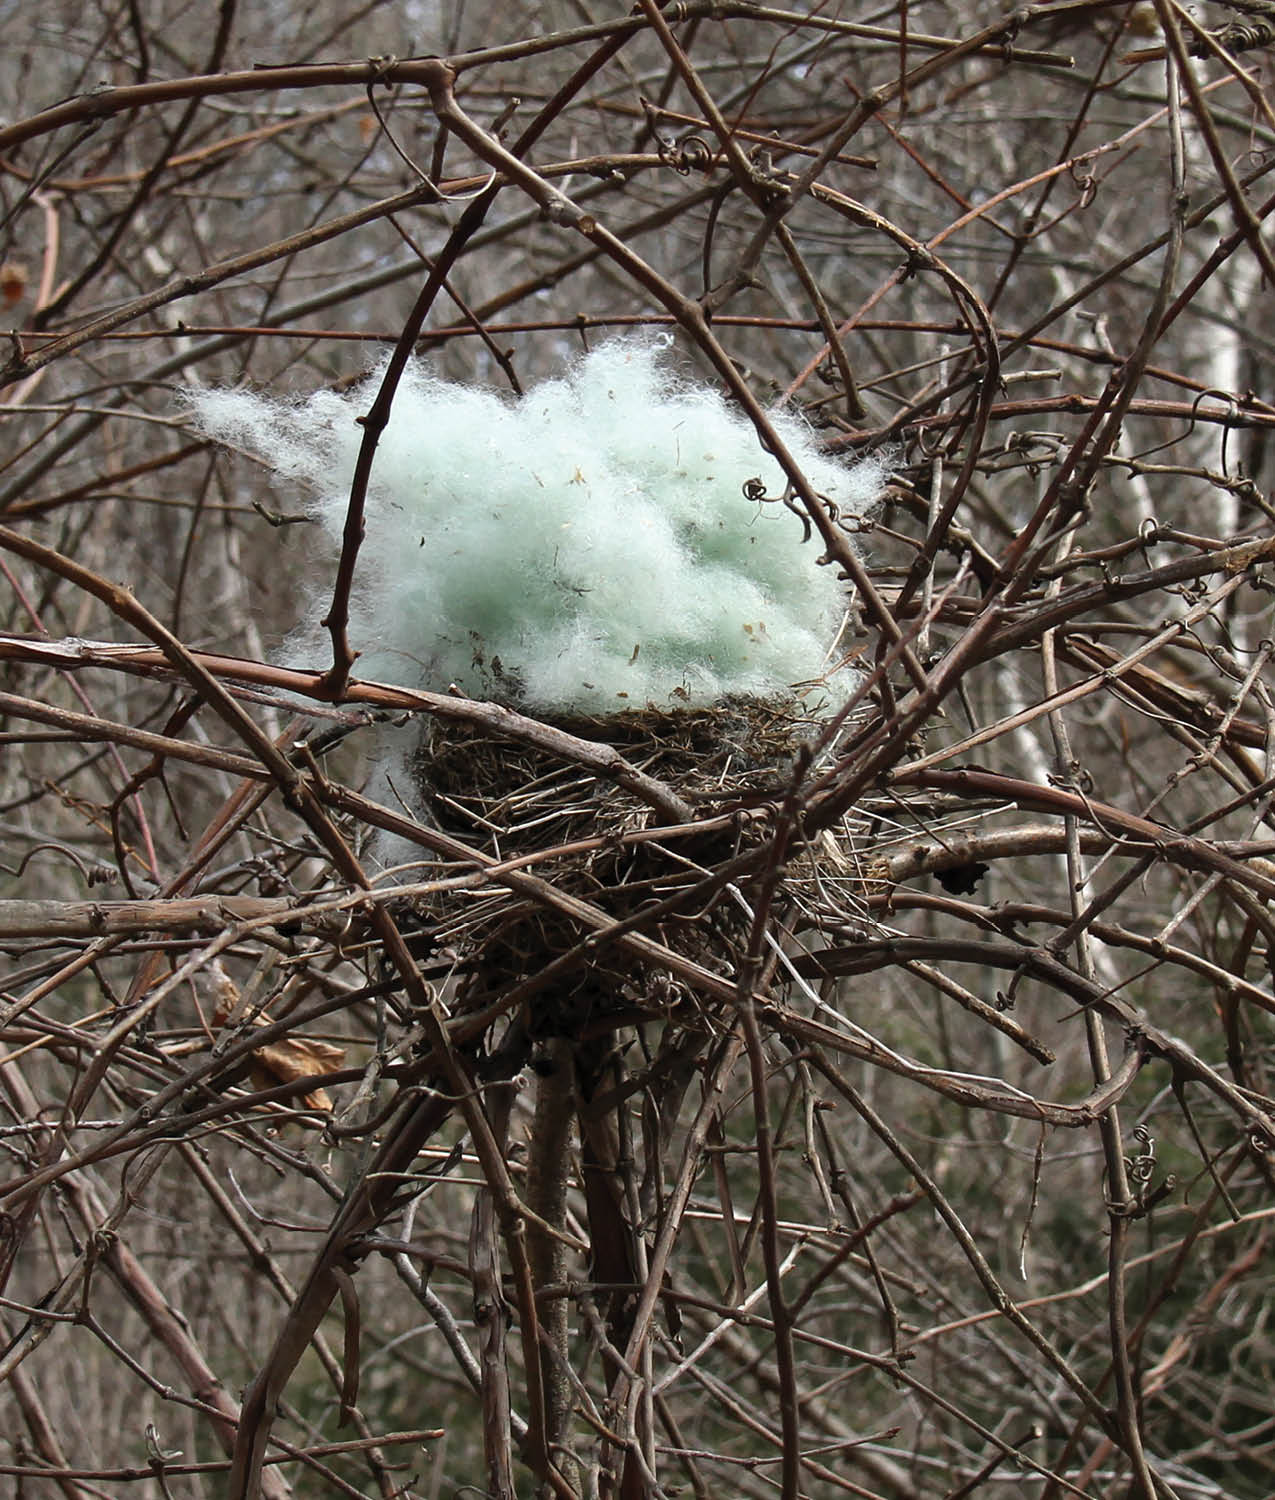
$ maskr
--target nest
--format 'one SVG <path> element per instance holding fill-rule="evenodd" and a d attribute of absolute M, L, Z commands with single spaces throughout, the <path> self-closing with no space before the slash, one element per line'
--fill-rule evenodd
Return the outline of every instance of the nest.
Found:
<path fill-rule="evenodd" d="M 526 869 L 622 921 L 652 910 L 645 932 L 725 977 L 733 974 L 748 920 L 739 900 L 720 890 L 708 901 L 677 903 L 714 868 L 767 837 L 772 821 L 759 810 L 784 792 L 798 748 L 822 726 L 795 700 L 732 699 L 708 709 L 634 711 L 608 717 L 545 720 L 574 737 L 614 747 L 629 765 L 658 780 L 695 811 L 696 825 L 687 831 L 669 825 L 642 796 L 594 770 L 524 740 L 436 717 L 426 722 L 407 767 L 423 814 L 444 831 L 496 860 L 526 860 Z M 471 957 L 466 984 L 474 1003 L 582 948 L 580 926 L 531 900 L 495 885 L 481 890 L 448 891 L 433 900 L 426 915 L 435 944 Z M 586 953 L 530 1007 L 529 1032 L 533 1039 L 609 1026 L 622 1014 L 666 1012 L 679 998 L 677 985 L 615 946 Z"/>

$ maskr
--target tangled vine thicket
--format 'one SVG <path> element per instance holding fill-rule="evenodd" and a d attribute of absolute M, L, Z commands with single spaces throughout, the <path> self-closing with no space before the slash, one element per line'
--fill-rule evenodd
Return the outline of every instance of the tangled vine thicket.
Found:
<path fill-rule="evenodd" d="M 1275 1491 L 1271 1234 L 1275 1219 L 1275 625 L 1270 301 L 1275 171 L 1268 0 L 1056 0 L 994 15 L 967 0 L 775 6 L 728 0 L 218 5 L 45 3 L 4 9 L 0 397 L 0 713 L 0 1489 L 34 1497 L 812 1496 L 1265 1497 Z M 837 455 L 888 454 L 891 481 L 875 509 L 834 514 L 793 464 L 785 499 L 845 579 L 857 688 L 842 719 L 776 725 L 753 703 L 584 723 L 361 679 L 350 601 L 379 586 L 358 555 L 368 477 L 409 356 L 451 380 L 519 391 L 615 330 L 660 330 L 784 461 L 770 413 L 800 411 Z M 318 545 L 302 494 L 193 426 L 189 390 L 245 382 L 279 395 L 348 387 L 384 356 L 338 556 Z M 324 658 L 281 666 L 309 579 L 326 595 Z M 386 725 L 418 724 L 422 751 L 409 785 L 374 767 Z"/>

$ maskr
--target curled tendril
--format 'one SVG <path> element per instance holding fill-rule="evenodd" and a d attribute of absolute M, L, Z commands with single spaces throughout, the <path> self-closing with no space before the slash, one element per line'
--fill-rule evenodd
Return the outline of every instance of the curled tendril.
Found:
<path fill-rule="evenodd" d="M 1231 52 L 1245 51 L 1269 45 L 1274 36 L 1270 22 L 1257 21 L 1246 23 L 1233 20 L 1216 35 L 1221 45 Z"/>
<path fill-rule="evenodd" d="M 932 432 L 927 428 L 921 428 L 916 435 L 917 444 L 922 454 L 927 461 L 932 462 L 939 454 L 947 440 L 947 434 L 941 424 Z"/>
<path fill-rule="evenodd" d="M 1228 445 L 1233 422 L 1237 416 L 1238 404 L 1233 394 L 1229 392 L 1219 392 L 1219 398 L 1223 400 L 1227 407 L 1227 417 L 1222 429 L 1220 444 L 1220 461 L 1222 474 L 1225 479 L 1231 479 L 1228 455 Z M 1198 410 L 1199 396 L 1193 406 Z"/>
<path fill-rule="evenodd" d="M 704 138 L 695 134 L 688 134 L 673 143 L 658 139 L 658 154 L 662 163 L 669 166 L 679 175 L 688 176 L 694 171 L 706 173 L 711 169 L 713 157 L 712 148 Z"/>
<path fill-rule="evenodd" d="M 47 841 L 35 845 L 26 852 L 16 869 L 0 864 L 1 869 L 19 878 L 23 875 L 28 864 L 35 855 L 44 852 L 50 852 L 67 859 L 78 868 L 86 884 L 90 886 L 115 882 L 119 875 L 113 867 L 103 864 L 88 864 L 70 847 L 51 841 Z"/>
<path fill-rule="evenodd" d="M 1080 194 L 1079 208 L 1084 209 L 1090 205 L 1096 195 L 1098 183 L 1095 175 L 1088 167 L 1088 163 L 1080 160 L 1073 160 L 1068 166 L 1069 174 Z"/>
<path fill-rule="evenodd" d="M 1150 1181 L 1155 1169 L 1156 1155 L 1156 1141 L 1145 1125 L 1140 1124 L 1134 1128 L 1134 1138 L 1141 1143 L 1143 1149 L 1135 1158 L 1125 1157 L 1126 1168 L 1134 1182 L 1142 1189 Z"/>
<path fill-rule="evenodd" d="M 803 542 L 808 542 L 812 535 L 811 519 L 798 504 L 792 486 L 786 487 L 784 494 L 780 496 L 768 495 L 764 483 L 760 477 L 755 476 L 743 482 L 742 491 L 745 498 L 752 503 L 763 504 L 774 504 L 781 503 L 799 518 L 803 527 Z"/>
<path fill-rule="evenodd" d="M 793 490 L 789 485 L 782 498 L 782 502 L 801 522 L 803 529 L 803 544 L 810 541 L 812 534 L 812 527 L 810 518 L 806 511 L 798 506 Z"/>
<path fill-rule="evenodd" d="M 678 145 L 678 154 L 680 165 L 675 169 L 685 175 L 692 171 L 708 172 L 712 166 L 713 152 L 707 141 L 698 135 L 691 135 L 682 139 Z"/>
<path fill-rule="evenodd" d="M 388 87 L 393 86 L 389 74 L 399 61 L 395 54 L 370 56 L 367 60 L 369 66 L 373 72 L 368 85 L 369 89 L 378 84 Z"/>

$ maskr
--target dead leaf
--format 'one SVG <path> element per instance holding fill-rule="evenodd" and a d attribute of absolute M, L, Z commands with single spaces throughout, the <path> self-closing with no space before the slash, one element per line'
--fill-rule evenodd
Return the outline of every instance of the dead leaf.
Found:
<path fill-rule="evenodd" d="M 345 1060 L 345 1048 L 312 1038 L 284 1036 L 262 1046 L 252 1053 L 251 1081 L 257 1089 L 267 1089 L 303 1078 L 329 1074 L 339 1070 Z M 213 965 L 213 975 L 218 1001 L 213 1016 L 213 1025 L 219 1027 L 226 1025 L 241 1004 L 240 991 L 221 964 Z M 332 1108 L 332 1101 L 326 1090 L 320 1087 L 301 1096 L 300 1102 L 303 1108 L 326 1112 Z M 263 1014 L 253 1019 L 254 1028 L 270 1024 L 269 1017 Z"/>
<path fill-rule="evenodd" d="M 332 1073 L 338 1070 L 345 1060 L 345 1049 L 333 1044 L 305 1037 L 284 1037 L 267 1044 L 254 1052 L 253 1082 L 259 1087 L 265 1088 L 307 1077 Z M 333 1105 L 327 1091 L 320 1087 L 302 1096 L 300 1102 L 303 1107 L 321 1111 L 329 1111 Z M 256 1024 L 265 1024 L 263 1019 Z"/>
<path fill-rule="evenodd" d="M 17 262 L 10 261 L 0 264 L 0 298 L 6 308 L 13 307 L 25 294 L 28 278 L 26 267 Z"/>

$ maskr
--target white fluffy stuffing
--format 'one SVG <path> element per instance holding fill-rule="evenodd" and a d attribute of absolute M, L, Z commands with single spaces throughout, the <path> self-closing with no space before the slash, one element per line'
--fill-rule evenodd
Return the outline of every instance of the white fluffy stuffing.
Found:
<path fill-rule="evenodd" d="M 818 567 L 819 538 L 803 544 L 801 521 L 784 506 L 745 499 L 743 485 L 756 476 L 772 498 L 784 493 L 784 475 L 747 420 L 712 391 L 680 380 L 662 364 L 657 343 L 620 339 L 579 358 L 564 377 L 538 385 L 520 399 L 437 380 L 418 362 L 403 377 L 374 464 L 350 622 L 359 675 L 410 686 L 504 699 L 547 711 L 605 713 L 646 706 L 707 705 L 727 695 L 771 696 L 823 676 L 847 601 L 832 567 Z M 362 430 L 356 423 L 376 390 L 379 374 L 343 396 L 321 391 L 295 404 L 245 391 L 209 391 L 194 396 L 196 421 L 207 434 L 260 454 L 277 473 L 311 488 L 314 515 L 339 545 Z M 844 466 L 821 455 L 803 422 L 781 413 L 774 422 L 813 486 L 844 511 L 865 510 L 879 492 L 883 476 L 877 463 Z M 294 659 L 322 660 L 321 642 L 314 631 L 290 653 Z"/>

